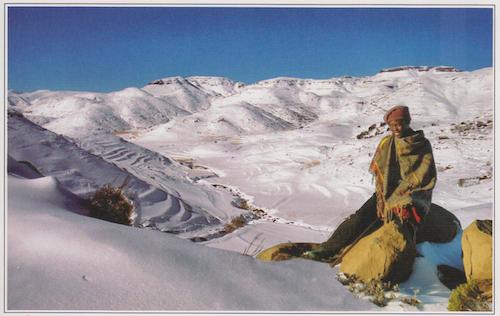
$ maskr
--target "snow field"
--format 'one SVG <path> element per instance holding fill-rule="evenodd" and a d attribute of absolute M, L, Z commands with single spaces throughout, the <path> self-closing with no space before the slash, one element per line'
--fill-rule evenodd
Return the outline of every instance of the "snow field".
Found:
<path fill-rule="evenodd" d="M 74 214 L 65 206 L 71 202 L 57 187 L 53 178 L 23 179 L 9 176 L 8 255 L 8 287 L 7 308 L 12 311 L 47 310 L 108 310 L 125 311 L 184 310 L 188 311 L 247 310 L 316 310 L 371 310 L 376 308 L 371 303 L 357 300 L 339 283 L 334 280 L 334 274 L 327 265 L 303 260 L 276 264 L 260 262 L 248 256 L 243 256 L 234 252 L 209 248 L 186 241 L 169 234 L 124 226 Z"/>
<path fill-rule="evenodd" d="M 165 78 L 141 88 L 130 88 L 109 94 L 41 91 L 30 93 L 9 93 L 9 107 L 51 131 L 44 130 L 22 119 L 9 117 L 9 153 L 14 159 L 30 161 L 45 175 L 56 177 L 30 180 L 9 177 L 9 309 L 200 310 L 299 310 L 350 311 L 375 309 L 375 305 L 353 296 L 335 280 L 335 271 L 323 264 L 301 260 L 277 263 L 262 263 L 240 253 L 253 254 L 262 248 L 289 241 L 321 242 L 326 239 L 337 225 L 370 197 L 375 189 L 367 167 L 386 127 L 380 125 L 386 109 L 402 102 L 411 108 L 413 129 L 423 129 L 432 144 L 438 169 L 438 181 L 432 201 L 453 212 L 465 227 L 475 219 L 492 218 L 493 200 L 492 172 L 493 156 L 492 127 L 493 111 L 492 68 L 468 72 L 441 72 L 432 68 L 425 71 L 409 68 L 361 78 L 334 78 L 327 80 L 276 78 L 246 86 L 226 79 L 209 77 Z M 132 177 L 130 189 L 141 205 L 137 222 L 143 229 L 124 227 L 73 214 L 64 202 L 78 197 L 60 199 L 61 189 L 83 196 L 100 185 L 123 180 Z M 449 292 L 437 279 L 435 263 L 441 258 L 429 256 L 416 259 L 413 276 L 401 286 L 402 294 L 413 295 L 413 288 L 420 288 L 421 311 L 445 311 Z M 212 233 L 236 216 L 247 211 L 234 207 L 235 195 L 219 185 L 236 190 L 240 197 L 268 214 L 231 233 L 198 245 L 177 238 L 191 238 Z M 418 311 L 397 301 L 389 304 L 383 311 Z M 24 185 L 39 193 L 22 201 L 20 192 Z M 55 280 L 46 291 L 40 291 L 51 279 Z M 153 230 L 177 232 L 176 237 Z M 34 297 L 28 305 L 23 297 Z M 42 201 L 41 207 L 35 207 L 38 198 Z"/>

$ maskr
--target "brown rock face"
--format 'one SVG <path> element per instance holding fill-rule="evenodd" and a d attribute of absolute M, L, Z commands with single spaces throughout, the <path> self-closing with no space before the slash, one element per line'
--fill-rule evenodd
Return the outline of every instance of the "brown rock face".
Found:
<path fill-rule="evenodd" d="M 355 275 L 359 279 L 365 282 L 372 280 L 390 281 L 394 283 L 399 283 L 405 281 L 411 273 L 416 251 L 411 234 L 407 228 L 394 222 L 389 222 L 371 234 L 361 239 L 345 256 L 342 260 L 340 271 L 348 275 Z"/>

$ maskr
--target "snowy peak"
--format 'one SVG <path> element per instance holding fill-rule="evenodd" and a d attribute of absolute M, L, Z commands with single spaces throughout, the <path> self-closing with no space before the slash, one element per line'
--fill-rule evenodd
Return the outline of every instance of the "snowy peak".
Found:
<path fill-rule="evenodd" d="M 229 79 L 224 77 L 204 76 L 191 76 L 186 78 L 179 76 L 175 76 L 173 77 L 168 77 L 160 79 L 154 80 L 148 83 L 148 85 L 157 85 L 180 84 L 186 84 L 184 83 L 211 85 L 213 86 L 218 85 L 234 86 L 236 83 Z M 240 81 L 238 84 L 242 84 Z"/>
<path fill-rule="evenodd" d="M 240 82 L 234 82 L 233 80 L 223 77 L 201 76 L 192 76 L 187 78 L 186 78 L 190 83 L 206 86 L 223 86 L 232 87 L 236 86 L 240 87 L 244 86 L 244 83 Z"/>
<path fill-rule="evenodd" d="M 326 79 L 307 79 L 284 77 L 278 77 L 270 79 L 261 81 L 247 87 L 258 88 L 287 89 L 300 89 L 302 90 L 319 88 L 322 89 L 328 88 L 333 89 L 342 86 L 345 81 L 353 81 L 352 77 L 346 77 Z"/>
<path fill-rule="evenodd" d="M 243 82 L 235 82 L 227 78 L 223 77 L 194 76 L 186 78 L 189 83 L 202 89 L 206 91 L 211 91 L 221 95 L 226 96 L 231 95 L 237 92 L 245 86 Z"/>
<path fill-rule="evenodd" d="M 154 80 L 148 83 L 147 85 L 160 85 L 177 84 L 181 84 L 186 81 L 185 80 L 183 77 L 171 77 L 167 78 Z"/>
<path fill-rule="evenodd" d="M 153 80 L 145 87 L 152 86 L 190 86 L 201 90 L 206 93 L 210 94 L 227 96 L 232 94 L 244 87 L 244 83 L 240 82 L 235 82 L 227 78 L 223 77 L 201 76 L 193 76 L 185 78 L 183 77 L 178 76 L 174 77 L 169 77 L 161 79 Z"/>

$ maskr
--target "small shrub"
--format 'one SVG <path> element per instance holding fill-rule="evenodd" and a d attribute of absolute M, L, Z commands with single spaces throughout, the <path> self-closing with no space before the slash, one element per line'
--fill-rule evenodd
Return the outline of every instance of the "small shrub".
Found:
<path fill-rule="evenodd" d="M 224 230 L 226 233 L 230 233 L 237 229 L 242 227 L 246 225 L 247 222 L 244 216 L 242 215 L 232 218 L 232 220 L 224 226 Z"/>
<path fill-rule="evenodd" d="M 241 209 L 247 210 L 251 210 L 252 208 L 247 200 L 240 197 L 238 197 L 233 201 L 231 202 L 233 206 L 237 207 Z"/>
<path fill-rule="evenodd" d="M 96 191 L 89 201 L 90 216 L 119 224 L 131 225 L 131 218 L 134 208 L 133 203 L 124 195 L 122 187 L 113 187 L 110 185 L 105 185 L 105 186 Z"/>
<path fill-rule="evenodd" d="M 247 200 L 241 199 L 240 201 L 239 208 L 247 210 L 250 210 L 251 208 Z"/>
<path fill-rule="evenodd" d="M 401 300 L 404 303 L 413 306 L 417 307 L 421 305 L 421 301 L 416 298 L 417 297 L 411 296 L 409 297 L 402 297 Z"/>
<path fill-rule="evenodd" d="M 388 299 L 385 295 L 385 290 L 386 286 L 382 281 L 378 280 L 372 280 L 367 284 L 365 292 L 368 295 L 372 296 L 372 297 L 371 301 L 378 306 L 383 307 L 387 305 Z"/>
<path fill-rule="evenodd" d="M 337 280 L 342 284 L 347 287 L 350 292 L 356 295 L 364 294 L 370 297 L 370 301 L 380 307 L 387 306 L 388 302 L 389 302 L 397 298 L 394 292 L 399 292 L 399 288 L 398 284 L 392 284 L 389 282 L 384 282 L 380 280 L 372 280 L 367 283 L 361 282 L 363 281 L 357 279 L 355 275 L 346 275 L 340 272 L 337 276 Z"/>
<path fill-rule="evenodd" d="M 358 282 L 358 280 L 356 276 L 354 275 L 347 275 L 341 272 L 337 274 L 337 279 L 342 285 L 346 286 L 350 286 L 353 284 Z M 362 282 L 360 281 L 359 281 L 360 283 Z"/>
<path fill-rule="evenodd" d="M 252 212 L 257 218 L 261 218 L 262 216 L 266 214 L 264 210 L 257 208 L 256 208 L 252 210 Z"/>
<path fill-rule="evenodd" d="M 401 300 L 404 303 L 413 306 L 417 307 L 421 305 L 423 303 L 417 298 L 417 294 L 418 294 L 420 290 L 418 288 L 414 288 L 413 290 L 414 292 L 413 296 L 409 297 L 402 297 Z"/>
<path fill-rule="evenodd" d="M 473 280 L 467 283 L 462 284 L 452 291 L 450 297 L 448 305 L 448 311 L 491 311 L 491 307 L 488 303 L 487 297 L 482 294 L 476 281 Z"/>

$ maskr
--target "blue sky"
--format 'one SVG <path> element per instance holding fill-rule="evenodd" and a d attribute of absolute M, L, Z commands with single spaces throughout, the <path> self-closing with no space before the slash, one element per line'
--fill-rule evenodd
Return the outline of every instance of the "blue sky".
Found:
<path fill-rule="evenodd" d="M 383 68 L 405 65 L 449 65 L 464 70 L 473 70 L 492 66 L 492 40 L 493 10 L 489 8 L 300 8 L 197 7 L 8 7 L 8 88 L 20 91 L 31 91 L 39 89 L 63 90 L 113 91 L 132 86 L 141 87 L 152 80 L 172 76 L 210 75 L 227 77 L 234 80 L 249 83 L 280 76 L 321 79 L 347 75 L 356 76 L 373 75 Z"/>

